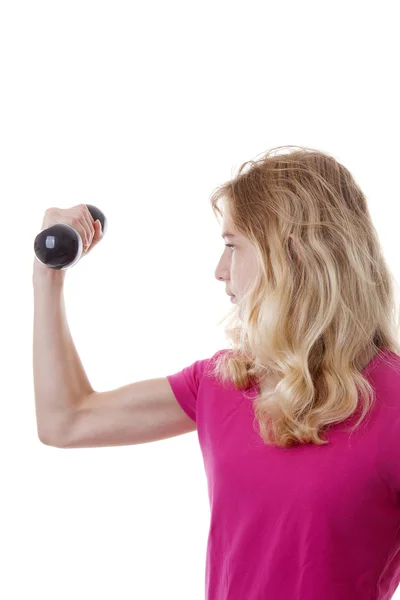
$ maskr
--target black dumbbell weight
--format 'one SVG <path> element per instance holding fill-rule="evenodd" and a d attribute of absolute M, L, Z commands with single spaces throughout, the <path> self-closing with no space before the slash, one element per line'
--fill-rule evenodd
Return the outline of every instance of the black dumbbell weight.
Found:
<path fill-rule="evenodd" d="M 59 223 L 43 230 L 36 236 L 34 244 L 34 251 L 37 259 L 43 264 L 50 268 L 62 270 L 69 268 L 78 262 L 81 256 L 83 248 L 83 244 L 80 234 L 74 229 L 70 225 Z M 88 204 L 87 207 L 94 221 L 100 220 L 103 236 L 106 232 L 107 228 L 107 221 L 104 214 L 95 206 Z"/>

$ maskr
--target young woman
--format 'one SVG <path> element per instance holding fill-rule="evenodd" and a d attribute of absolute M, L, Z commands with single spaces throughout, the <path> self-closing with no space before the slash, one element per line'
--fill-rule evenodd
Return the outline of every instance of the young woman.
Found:
<path fill-rule="evenodd" d="M 197 431 L 206 470 L 211 511 L 205 582 L 207 600 L 366 600 L 389 600 L 400 581 L 400 351 L 394 283 L 369 214 L 365 195 L 347 168 L 330 155 L 314 149 L 288 146 L 272 149 L 260 158 L 240 166 L 238 174 L 211 194 L 212 208 L 220 217 L 225 247 L 214 274 L 233 298 L 226 334 L 231 346 L 165 377 L 131 383 L 114 391 L 96 392 L 89 383 L 67 327 L 63 294 L 64 272 L 51 270 L 35 261 L 34 365 L 35 397 L 39 437 L 43 443 L 65 448 L 139 444 Z M 43 227 L 62 221 L 79 228 L 90 250 L 100 239 L 100 231 L 83 204 L 68 210 L 49 209 Z"/>

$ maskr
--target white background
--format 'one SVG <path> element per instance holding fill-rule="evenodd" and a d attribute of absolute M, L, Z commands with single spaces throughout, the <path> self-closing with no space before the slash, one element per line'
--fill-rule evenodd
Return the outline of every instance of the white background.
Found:
<path fill-rule="evenodd" d="M 276 145 L 303 145 L 331 153 L 349 169 L 363 189 L 389 265 L 399 281 L 399 150 L 398 23 L 394 17 L 397 3 L 205 1 L 200 2 L 42 1 L 2 0 L 0 12 L 0 92 L 1 312 L 1 424 L 0 597 L 9 600 L 38 597 L 42 600 L 141 599 L 203 600 L 209 513 L 206 478 L 196 432 L 155 443 L 122 447 L 64 450 L 45 446 L 38 441 L 34 405 L 32 359 L 33 296 L 32 282 L 33 242 L 47 207 L 67 208 L 80 203 L 93 203 L 106 213 L 109 228 L 103 242 L 66 274 L 65 295 L 70 331 L 94 389 L 102 392 L 136 381 L 172 374 L 228 345 L 218 320 L 232 308 L 223 283 L 215 280 L 215 268 L 225 245 L 208 200 L 214 188 L 232 177 L 239 165 Z"/>

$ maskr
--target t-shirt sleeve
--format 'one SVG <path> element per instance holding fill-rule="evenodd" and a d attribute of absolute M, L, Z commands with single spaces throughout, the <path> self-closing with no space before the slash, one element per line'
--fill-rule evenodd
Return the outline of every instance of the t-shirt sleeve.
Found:
<path fill-rule="evenodd" d="M 207 365 L 210 359 L 209 358 L 196 361 L 190 365 L 175 373 L 167 376 L 167 378 L 178 402 L 187 415 L 195 422 L 197 422 L 196 418 L 197 414 L 197 405 L 199 393 L 199 387 Z"/>

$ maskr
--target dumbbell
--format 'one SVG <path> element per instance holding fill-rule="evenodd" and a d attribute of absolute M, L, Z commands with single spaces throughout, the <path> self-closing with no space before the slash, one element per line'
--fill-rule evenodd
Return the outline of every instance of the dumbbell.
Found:
<path fill-rule="evenodd" d="M 69 268 L 76 264 L 80 259 L 83 249 L 83 243 L 80 235 L 72 226 L 65 224 L 59 223 L 41 231 L 36 237 L 34 243 L 34 250 L 36 257 L 41 263 L 50 268 L 62 270 Z M 107 221 L 104 214 L 95 206 L 88 204 L 87 207 L 94 221 L 100 220 L 103 236 L 106 232 L 107 226 Z"/>

